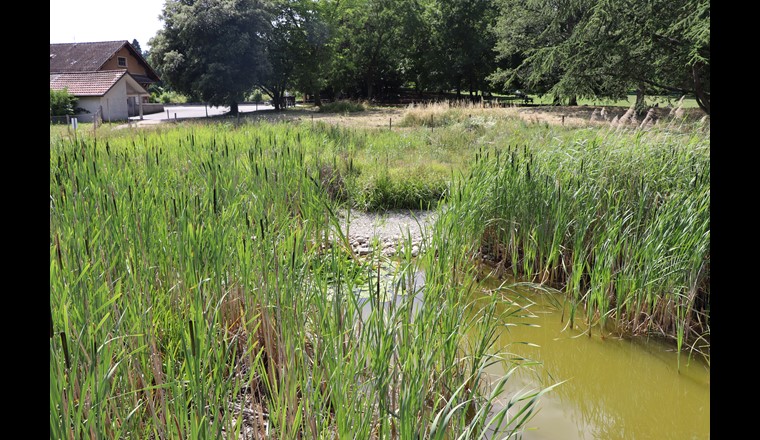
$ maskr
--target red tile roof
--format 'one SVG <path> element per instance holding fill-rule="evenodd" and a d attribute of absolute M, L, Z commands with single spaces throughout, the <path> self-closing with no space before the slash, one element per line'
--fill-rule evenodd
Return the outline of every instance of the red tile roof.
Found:
<path fill-rule="evenodd" d="M 54 90 L 61 90 L 66 88 L 70 94 L 77 96 L 102 96 L 108 92 L 127 72 L 124 70 L 113 70 L 109 71 L 85 72 L 61 73 L 50 73 L 50 88 Z"/>
<path fill-rule="evenodd" d="M 50 73 L 96 71 L 118 51 L 128 41 L 123 40 L 119 41 L 72 43 L 50 44 Z"/>
<path fill-rule="evenodd" d="M 146 77 L 152 81 L 159 81 L 159 77 L 138 51 L 126 40 L 94 42 L 72 43 L 64 43 L 50 44 L 50 73 L 90 72 L 100 70 L 105 63 L 118 51 L 125 46 L 129 49 L 132 54 L 144 65 L 148 72 Z"/>

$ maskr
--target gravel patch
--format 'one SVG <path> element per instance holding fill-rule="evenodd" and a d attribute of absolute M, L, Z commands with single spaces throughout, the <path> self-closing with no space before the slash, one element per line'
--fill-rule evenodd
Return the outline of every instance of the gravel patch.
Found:
<path fill-rule="evenodd" d="M 379 213 L 366 213 L 359 211 L 350 211 L 350 224 L 347 225 L 347 211 L 340 212 L 341 229 L 345 234 L 348 229 L 348 240 L 356 254 L 361 256 L 373 253 L 376 239 L 383 256 L 392 256 L 403 250 L 403 242 L 410 234 L 412 243 L 412 255 L 417 256 L 423 246 L 422 239 L 436 219 L 436 211 L 408 210 L 391 210 Z"/>

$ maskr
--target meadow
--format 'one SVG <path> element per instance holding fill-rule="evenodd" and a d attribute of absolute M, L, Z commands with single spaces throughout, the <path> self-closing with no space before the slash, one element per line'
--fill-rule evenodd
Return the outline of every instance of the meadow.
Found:
<path fill-rule="evenodd" d="M 494 348 L 495 331 L 517 312 L 480 287 L 483 266 L 496 278 L 506 273 L 561 290 L 572 307 L 569 325 L 634 336 L 656 334 L 672 340 L 676 348 L 709 356 L 709 126 L 666 120 L 645 129 L 621 126 L 568 127 L 532 122 L 480 108 L 410 108 L 395 129 L 344 127 L 327 123 L 258 121 L 167 124 L 143 129 L 80 131 L 76 139 L 59 126 L 50 129 L 50 300 L 51 304 L 50 403 L 51 438 L 476 438 L 493 424 L 519 434 L 546 388 L 523 391 L 495 410 L 494 402 L 516 369 L 532 367 L 518 360 L 495 384 L 484 380 L 483 370 L 507 356 Z M 440 217 L 425 239 L 427 251 L 413 258 L 409 242 L 398 257 L 354 256 L 336 213 L 345 208 L 371 211 L 395 208 L 437 208 Z M 424 288 L 414 283 L 424 273 Z"/>

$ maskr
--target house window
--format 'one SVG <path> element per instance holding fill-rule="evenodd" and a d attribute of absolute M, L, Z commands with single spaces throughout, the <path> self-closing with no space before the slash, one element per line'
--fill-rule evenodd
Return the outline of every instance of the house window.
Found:
<path fill-rule="evenodd" d="M 123 67 L 127 67 L 127 59 L 124 57 L 119 57 L 117 58 L 118 66 Z"/>

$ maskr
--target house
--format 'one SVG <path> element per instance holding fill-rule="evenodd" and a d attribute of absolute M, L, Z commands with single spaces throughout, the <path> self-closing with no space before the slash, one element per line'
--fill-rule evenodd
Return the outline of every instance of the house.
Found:
<path fill-rule="evenodd" d="M 151 84 L 160 80 L 158 76 L 139 52 L 127 40 L 119 41 L 50 44 L 50 88 L 55 90 L 66 89 L 78 98 L 78 106 L 88 112 L 78 115 L 80 121 L 91 121 L 97 113 L 104 120 L 124 120 L 131 116 L 163 111 L 163 106 L 147 105 L 149 94 L 147 89 Z"/>

